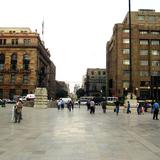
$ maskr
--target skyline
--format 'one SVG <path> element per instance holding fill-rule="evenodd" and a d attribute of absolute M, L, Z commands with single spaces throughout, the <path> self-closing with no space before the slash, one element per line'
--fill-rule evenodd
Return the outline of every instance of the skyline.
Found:
<path fill-rule="evenodd" d="M 23 0 L 19 0 L 11 1 L 7 0 L 1 3 L 2 8 L 1 12 L 5 14 L 0 15 L 1 21 L 1 27 L 29 27 L 33 31 L 37 30 L 41 37 L 45 43 L 45 47 L 48 48 L 51 54 L 51 59 L 54 63 L 56 67 L 56 80 L 68 82 L 72 91 L 74 84 L 79 84 L 82 82 L 82 78 L 86 73 L 87 68 L 106 68 L 106 44 L 110 39 L 112 35 L 114 24 L 122 22 L 128 11 L 128 0 L 121 0 L 121 2 L 114 0 L 108 2 L 105 0 L 55 0 L 51 1 L 47 0 L 41 0 L 40 2 L 28 0 L 28 1 Z M 157 0 L 153 0 L 149 2 L 144 0 L 131 0 L 131 11 L 138 11 L 138 9 L 154 9 L 158 12 L 160 12 L 158 8 L 160 2 Z M 42 37 L 42 24 L 44 21 L 44 33 Z"/>

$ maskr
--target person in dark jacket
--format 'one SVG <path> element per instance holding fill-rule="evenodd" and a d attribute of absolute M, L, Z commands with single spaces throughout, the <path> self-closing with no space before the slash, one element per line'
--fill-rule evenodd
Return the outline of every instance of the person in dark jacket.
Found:
<path fill-rule="evenodd" d="M 158 118 L 159 108 L 159 104 L 156 102 L 154 102 L 153 107 L 153 121 L 156 117 L 156 120 L 160 120 Z"/>
<path fill-rule="evenodd" d="M 115 103 L 115 111 L 118 116 L 119 113 L 120 103 L 118 99 L 117 100 Z"/>

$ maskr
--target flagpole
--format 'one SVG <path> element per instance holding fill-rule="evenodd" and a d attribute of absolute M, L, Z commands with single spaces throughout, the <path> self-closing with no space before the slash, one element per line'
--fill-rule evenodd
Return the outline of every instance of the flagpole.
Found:
<path fill-rule="evenodd" d="M 44 19 L 43 17 L 42 26 L 42 39 L 44 42 Z"/>

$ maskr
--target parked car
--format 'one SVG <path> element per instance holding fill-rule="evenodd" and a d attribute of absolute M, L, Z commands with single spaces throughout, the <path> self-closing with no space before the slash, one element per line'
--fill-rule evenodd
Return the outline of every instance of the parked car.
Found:
<path fill-rule="evenodd" d="M 80 99 L 80 104 L 82 105 L 86 105 L 88 100 L 86 99 Z"/>
<path fill-rule="evenodd" d="M 26 96 L 26 100 L 34 100 L 35 98 L 35 94 L 27 94 Z"/>

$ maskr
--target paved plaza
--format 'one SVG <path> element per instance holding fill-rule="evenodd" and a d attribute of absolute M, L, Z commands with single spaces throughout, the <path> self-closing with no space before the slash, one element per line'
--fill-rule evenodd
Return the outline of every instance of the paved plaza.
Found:
<path fill-rule="evenodd" d="M 23 119 L 20 124 L 11 122 L 11 106 L 7 106 L 6 108 L 0 108 L 0 160 L 160 160 L 160 121 L 156 120 L 152 120 L 152 116 L 149 112 L 144 115 L 137 115 L 135 111 L 130 114 L 126 114 L 121 111 L 118 116 L 110 109 L 106 114 L 102 113 L 101 107 L 96 106 L 96 111 L 95 115 L 90 115 L 85 106 L 81 106 L 81 108 L 76 107 L 73 112 L 69 112 L 66 108 L 59 112 L 56 108 L 38 109 L 27 107 L 23 107 Z"/>

